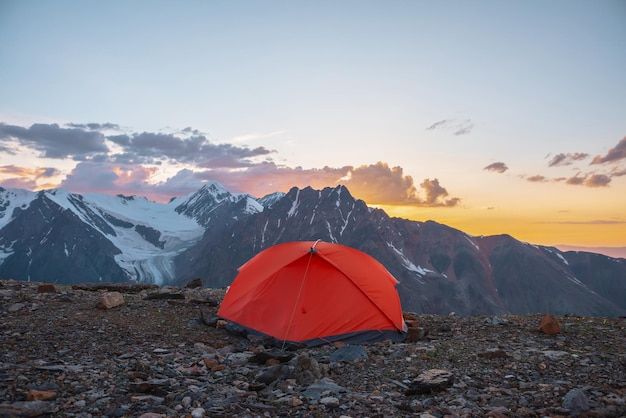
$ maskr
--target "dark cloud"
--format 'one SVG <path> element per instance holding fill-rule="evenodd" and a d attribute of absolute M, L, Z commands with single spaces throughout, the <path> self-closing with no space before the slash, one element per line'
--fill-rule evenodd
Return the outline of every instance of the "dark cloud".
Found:
<path fill-rule="evenodd" d="M 88 123 L 84 124 L 76 123 L 68 123 L 67 126 L 74 128 L 86 129 L 94 131 L 113 130 L 119 130 L 121 129 L 119 125 L 111 123 L 102 123 L 104 124 L 96 123 Z"/>
<path fill-rule="evenodd" d="M 527 178 L 527 181 L 532 182 L 545 182 L 549 181 L 547 178 L 541 175 L 535 175 Z"/>
<path fill-rule="evenodd" d="M 425 129 L 428 130 L 440 130 L 451 131 L 453 135 L 458 136 L 468 134 L 473 130 L 474 126 L 471 120 L 445 119 L 434 123 Z"/>
<path fill-rule="evenodd" d="M 559 153 L 552 158 L 548 164 L 549 167 L 560 166 L 564 166 L 571 165 L 575 161 L 579 161 L 587 158 L 590 154 L 582 153 Z"/>
<path fill-rule="evenodd" d="M 570 185 L 583 185 L 585 181 L 586 178 L 578 175 L 571 177 L 566 180 L 566 183 Z"/>
<path fill-rule="evenodd" d="M 442 120 L 437 122 L 436 122 L 427 128 L 425 129 L 428 130 L 432 130 L 443 127 L 450 123 L 450 120 Z"/>
<path fill-rule="evenodd" d="M 506 164 L 502 162 L 495 162 L 483 168 L 483 170 L 491 171 L 501 173 L 507 172 L 508 168 Z"/>
<path fill-rule="evenodd" d="M 118 135 L 113 135 L 107 136 L 107 139 L 115 143 L 116 144 L 123 146 L 129 146 L 131 142 L 131 137 L 125 134 L 120 134 Z"/>
<path fill-rule="evenodd" d="M 192 163 L 204 168 L 223 167 L 245 167 L 251 165 L 250 158 L 266 156 L 274 152 L 263 147 L 252 148 L 240 147 L 230 144 L 213 144 L 203 135 L 198 135 L 187 138 L 181 138 L 174 134 L 154 133 L 143 132 L 129 135 L 125 134 L 108 136 L 108 139 L 123 148 L 123 152 L 119 154 L 110 156 L 112 160 L 119 163 L 132 163 L 155 164 L 164 161 L 183 163 Z"/>
<path fill-rule="evenodd" d="M 619 161 L 620 160 L 626 159 L 626 137 L 623 137 L 618 143 L 615 147 L 610 149 L 604 157 L 599 155 L 593 158 L 592 162 L 589 164 L 599 164 Z"/>
<path fill-rule="evenodd" d="M 260 196 L 277 191 L 286 191 L 295 186 L 321 188 L 345 184 L 353 195 L 371 204 L 386 205 L 407 205 L 441 207 L 459 205 L 460 198 L 451 196 L 436 178 L 426 178 L 417 186 L 411 176 L 404 175 L 402 167 L 392 167 L 382 162 L 363 166 L 325 167 L 317 169 L 290 168 L 276 165 L 269 157 L 275 152 L 264 147 L 250 148 L 227 144 L 214 144 L 196 130 L 188 127 L 177 133 L 119 133 L 104 135 L 102 130 L 117 130 L 120 126 L 113 124 L 80 124 L 74 123 L 65 128 L 55 125 L 34 124 L 29 128 L 0 124 L 0 145 L 15 146 L 16 142 L 22 146 L 41 151 L 43 156 L 57 158 L 70 157 L 79 162 L 58 186 L 79 193 L 87 192 L 142 195 L 164 200 L 194 191 L 208 180 L 218 181 L 233 191 L 241 191 Z M 46 168 L 28 172 L 16 167 L 5 166 L 3 174 L 30 180 L 31 189 L 38 179 L 52 177 L 61 174 L 54 169 Z M 181 169 L 175 176 L 156 184 L 155 175 L 161 170 L 158 166 L 166 163 L 187 165 L 196 169 Z M 457 124 L 456 131 L 464 128 Z"/>
<path fill-rule="evenodd" d="M 140 133 L 104 135 L 99 131 L 110 129 L 118 129 L 119 125 L 109 123 L 103 124 L 91 123 L 85 124 L 71 123 L 69 128 L 64 128 L 56 124 L 35 124 L 28 128 L 12 125 L 0 124 L 0 151 L 15 154 L 15 143 L 42 152 L 42 157 L 53 158 L 71 158 L 77 161 L 96 160 L 124 164 L 158 164 L 165 162 L 194 164 L 204 168 L 219 167 L 227 167 L 234 168 L 251 166 L 253 159 L 270 155 L 275 151 L 262 147 L 252 148 L 235 146 L 231 144 L 213 144 L 203 135 L 194 135 L 184 138 L 174 134 L 144 132 Z M 113 154 L 106 144 L 107 140 L 121 147 L 121 152 Z M 190 128 L 184 128 L 184 134 L 193 134 L 199 132 Z"/>
<path fill-rule="evenodd" d="M 473 123 L 470 123 L 472 122 L 468 120 L 463 123 L 463 124 L 459 125 L 457 130 L 453 133 L 453 135 L 458 136 L 468 134 L 472 131 L 474 127 Z"/>
<path fill-rule="evenodd" d="M 611 177 L 620 177 L 626 175 L 626 169 L 621 169 L 623 170 L 616 170 L 612 172 L 611 173 Z"/>
<path fill-rule="evenodd" d="M 8 145 L 3 145 L 1 142 L 2 142 L 2 138 L 0 138 L 0 149 L 0 153 L 5 153 L 11 155 L 17 155 L 17 151 L 15 148 L 15 147 Z"/>
<path fill-rule="evenodd" d="M 590 187 L 607 187 L 611 181 L 610 177 L 604 174 L 593 174 L 581 175 L 580 173 L 571 177 L 566 180 L 566 184 L 571 185 L 580 185 Z"/>
<path fill-rule="evenodd" d="M 585 185 L 589 187 L 604 187 L 608 186 L 611 181 L 610 177 L 604 174 L 593 174 L 588 177 L 587 177 L 585 181 Z"/>
<path fill-rule="evenodd" d="M 190 127 L 185 127 L 181 132 L 187 134 L 198 135 L 202 135 L 204 134 L 200 131 L 196 129 L 194 129 Z"/>
<path fill-rule="evenodd" d="M 458 205 L 460 202 L 459 198 L 444 199 L 448 196 L 448 191 L 439 184 L 439 180 L 435 178 L 432 180 L 428 179 L 424 179 L 420 186 L 425 192 L 426 196 L 426 200 L 421 204 L 425 206 L 446 206 L 450 207 Z"/>
<path fill-rule="evenodd" d="M 28 128 L 0 123 L 0 142 L 5 142 L 16 141 L 22 145 L 33 149 L 42 152 L 42 157 L 59 159 L 71 157 L 76 160 L 81 160 L 96 153 L 109 151 L 105 144 L 105 138 L 101 133 L 94 131 L 87 131 L 77 128 L 63 128 L 56 124 L 33 124 Z"/>

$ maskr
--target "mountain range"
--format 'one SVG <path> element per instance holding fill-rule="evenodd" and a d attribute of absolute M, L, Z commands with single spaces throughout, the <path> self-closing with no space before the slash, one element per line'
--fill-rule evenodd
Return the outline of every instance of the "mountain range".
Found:
<path fill-rule="evenodd" d="M 626 315 L 626 260 L 588 252 L 567 251 L 521 242 L 508 235 L 474 236 L 433 221 L 421 222 L 392 217 L 352 196 L 344 185 L 321 190 L 292 188 L 288 193 L 275 193 L 258 199 L 246 194 L 231 193 L 214 181 L 188 196 L 175 198 L 164 204 L 133 196 L 71 193 L 58 189 L 35 192 L 0 188 L 0 279 L 68 283 L 137 281 L 168 285 L 183 285 L 198 277 L 206 287 L 227 287 L 236 276 L 238 267 L 260 251 L 280 242 L 318 239 L 354 247 L 375 257 L 399 280 L 398 290 L 404 310 L 419 313 L 475 315 L 549 313 L 600 316 Z"/>

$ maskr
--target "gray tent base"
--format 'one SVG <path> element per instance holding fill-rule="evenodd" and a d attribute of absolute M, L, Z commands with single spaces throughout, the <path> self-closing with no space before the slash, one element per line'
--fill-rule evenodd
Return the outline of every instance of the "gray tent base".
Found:
<path fill-rule="evenodd" d="M 244 337 L 251 335 L 269 340 L 275 346 L 289 349 L 308 348 L 339 342 L 347 344 L 369 344 L 386 341 L 397 342 L 401 342 L 405 341 L 407 334 L 407 330 L 400 331 L 394 330 L 370 330 L 341 334 L 325 337 L 321 337 L 303 341 L 284 341 L 252 329 L 243 326 L 233 322 L 229 322 L 225 329 L 233 334 Z"/>

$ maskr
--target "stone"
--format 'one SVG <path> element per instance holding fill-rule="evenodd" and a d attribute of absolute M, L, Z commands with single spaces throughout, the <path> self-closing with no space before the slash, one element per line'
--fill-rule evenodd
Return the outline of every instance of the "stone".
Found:
<path fill-rule="evenodd" d="M 168 384 L 168 379 L 152 379 L 152 380 L 137 382 L 132 382 L 129 386 L 132 391 L 136 393 L 152 393 L 157 391 L 161 389 L 167 388 Z"/>
<path fill-rule="evenodd" d="M 293 358 L 288 364 L 293 368 L 293 376 L 298 384 L 304 385 L 308 385 L 320 379 L 326 374 L 322 369 L 316 359 L 311 356 L 305 352 Z"/>
<path fill-rule="evenodd" d="M 508 324 L 509 321 L 505 319 L 501 318 L 497 316 L 494 316 L 490 318 L 486 318 L 484 321 L 485 324 L 496 325 L 501 325 Z"/>
<path fill-rule="evenodd" d="M 13 303 L 15 304 L 11 304 L 7 309 L 7 311 L 12 313 L 17 312 L 27 306 L 27 304 L 23 303 Z"/>
<path fill-rule="evenodd" d="M 98 302 L 97 308 L 102 309 L 111 309 L 121 305 L 124 303 L 124 296 L 119 292 L 116 291 L 104 293 Z"/>
<path fill-rule="evenodd" d="M 348 362 L 353 361 L 357 359 L 367 359 L 368 357 L 366 350 L 363 346 L 344 346 L 333 352 L 330 356 L 330 361 L 344 361 Z"/>
<path fill-rule="evenodd" d="M 71 285 L 73 290 L 96 291 L 104 290 L 110 292 L 116 291 L 126 293 L 137 293 L 141 292 L 145 290 L 154 290 L 159 289 L 159 286 L 155 284 L 143 283 L 136 283 L 88 283 Z"/>
<path fill-rule="evenodd" d="M 56 293 L 56 289 L 54 285 L 52 284 L 42 284 L 38 286 L 37 291 L 39 293 Z"/>
<path fill-rule="evenodd" d="M 432 369 L 424 372 L 417 376 L 409 385 L 409 389 L 405 390 L 405 395 L 426 394 L 445 390 L 447 388 L 452 386 L 454 382 L 454 376 L 450 371 L 439 369 Z"/>
<path fill-rule="evenodd" d="M 322 378 L 319 382 L 312 384 L 302 393 L 306 398 L 318 400 L 322 398 L 323 395 L 332 394 L 338 394 L 346 392 L 346 389 L 336 384 L 335 382 L 328 378 Z"/>
<path fill-rule="evenodd" d="M 145 300 L 154 300 L 175 299 L 185 299 L 185 294 L 179 291 L 175 291 L 163 289 L 149 294 L 145 298 Z"/>
<path fill-rule="evenodd" d="M 20 401 L 9 404 L 0 404 L 0 417 L 36 417 L 48 414 L 52 414 L 58 411 L 58 407 L 51 403 L 46 401 L 36 401 Z"/>
<path fill-rule="evenodd" d="M 185 285 L 186 288 L 191 289 L 202 288 L 203 285 L 202 280 L 201 278 L 197 278 L 192 280 Z"/>
<path fill-rule="evenodd" d="M 198 307 L 206 308 L 212 318 L 218 310 L 194 301 L 223 297 L 224 289 L 179 289 L 187 298 L 180 301 L 146 301 L 145 296 L 155 290 L 132 293 L 121 291 L 126 303 L 119 309 L 93 312 L 103 292 L 70 290 L 68 285 L 56 284 L 57 294 L 38 293 L 38 283 L 17 283 L 0 279 L 0 344 L 6 350 L 0 350 L 0 416 L 137 417 L 191 417 L 197 407 L 205 410 L 204 417 L 336 416 L 351 417 L 514 417 L 626 417 L 626 384 L 624 380 L 624 334 L 626 319 L 614 318 L 557 316 L 565 333 L 553 338 L 536 332 L 540 315 L 505 315 L 512 325 L 496 326 L 483 322 L 487 316 L 456 316 L 420 314 L 420 326 L 431 332 L 427 338 L 414 344 L 385 342 L 363 345 L 368 360 L 332 361 L 331 355 L 351 348 L 343 343 L 281 351 L 274 340 L 236 336 L 221 328 L 201 326 L 189 319 L 198 318 Z M 416 389 L 412 382 L 427 369 L 445 369 L 455 374 L 452 387 L 422 395 L 405 396 L 405 390 Z M 276 367 L 268 385 L 254 379 L 272 364 Z M 26 303 L 18 313 L 8 313 L 6 309 L 14 303 Z M 71 295 L 72 303 L 60 302 L 65 294 Z M 53 391 L 56 395 L 46 400 L 25 401 L 50 396 Z M 583 394 L 568 393 L 578 388 Z"/>
<path fill-rule="evenodd" d="M 279 365 L 270 366 L 265 369 L 255 377 L 255 381 L 268 385 L 282 377 L 286 377 L 285 373 L 287 370 L 282 368 L 285 366 L 279 364 Z"/>
<path fill-rule="evenodd" d="M 416 342 L 424 339 L 425 338 L 427 334 L 425 329 L 417 327 L 408 327 L 407 331 L 406 342 Z"/>
<path fill-rule="evenodd" d="M 544 333 L 548 335 L 555 335 L 561 333 L 561 328 L 559 323 L 553 315 L 547 314 L 540 318 L 539 326 L 539 330 Z"/>
<path fill-rule="evenodd" d="M 492 348 L 478 354 L 481 357 L 489 359 L 500 358 L 507 358 L 509 357 L 507 353 L 504 350 L 500 349 L 494 349 Z"/>
<path fill-rule="evenodd" d="M 191 413 L 191 417 L 194 418 L 200 418 L 204 417 L 206 413 L 205 409 L 201 408 L 195 408 Z"/>
<path fill-rule="evenodd" d="M 339 399 L 335 397 L 331 396 L 322 397 L 319 401 L 320 404 L 325 405 L 331 407 L 335 407 L 339 405 Z"/>
<path fill-rule="evenodd" d="M 582 390 L 578 389 L 573 389 L 567 393 L 563 399 L 563 407 L 570 411 L 571 414 L 575 416 L 590 409 L 588 400 L 586 396 Z"/>
<path fill-rule="evenodd" d="M 270 360 L 276 360 L 281 363 L 286 363 L 296 356 L 296 353 L 282 350 L 272 350 L 270 351 L 259 351 L 249 358 L 249 362 L 262 365 L 267 363 Z"/>
<path fill-rule="evenodd" d="M 58 394 L 54 391 L 48 390 L 44 390 L 30 389 L 26 396 L 26 401 L 43 401 L 51 399 L 53 399 Z"/>

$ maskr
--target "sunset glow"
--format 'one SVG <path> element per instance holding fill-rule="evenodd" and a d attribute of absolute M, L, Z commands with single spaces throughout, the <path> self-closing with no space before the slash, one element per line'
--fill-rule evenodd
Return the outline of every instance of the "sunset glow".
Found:
<path fill-rule="evenodd" d="M 507 234 L 532 244 L 626 248 L 626 10 L 622 2 L 565 0 L 520 2 L 482 1 L 316 2 L 247 1 L 129 2 L 34 1 L 4 0 L 0 5 L 0 105 L 0 187 L 36 190 L 60 187 L 73 192 L 137 195 L 161 202 L 194 192 L 207 182 L 220 181 L 230 192 L 246 192 L 256 197 L 293 188 L 346 186 L 354 196 L 395 216 L 419 221 L 434 220 L 473 235 Z"/>

